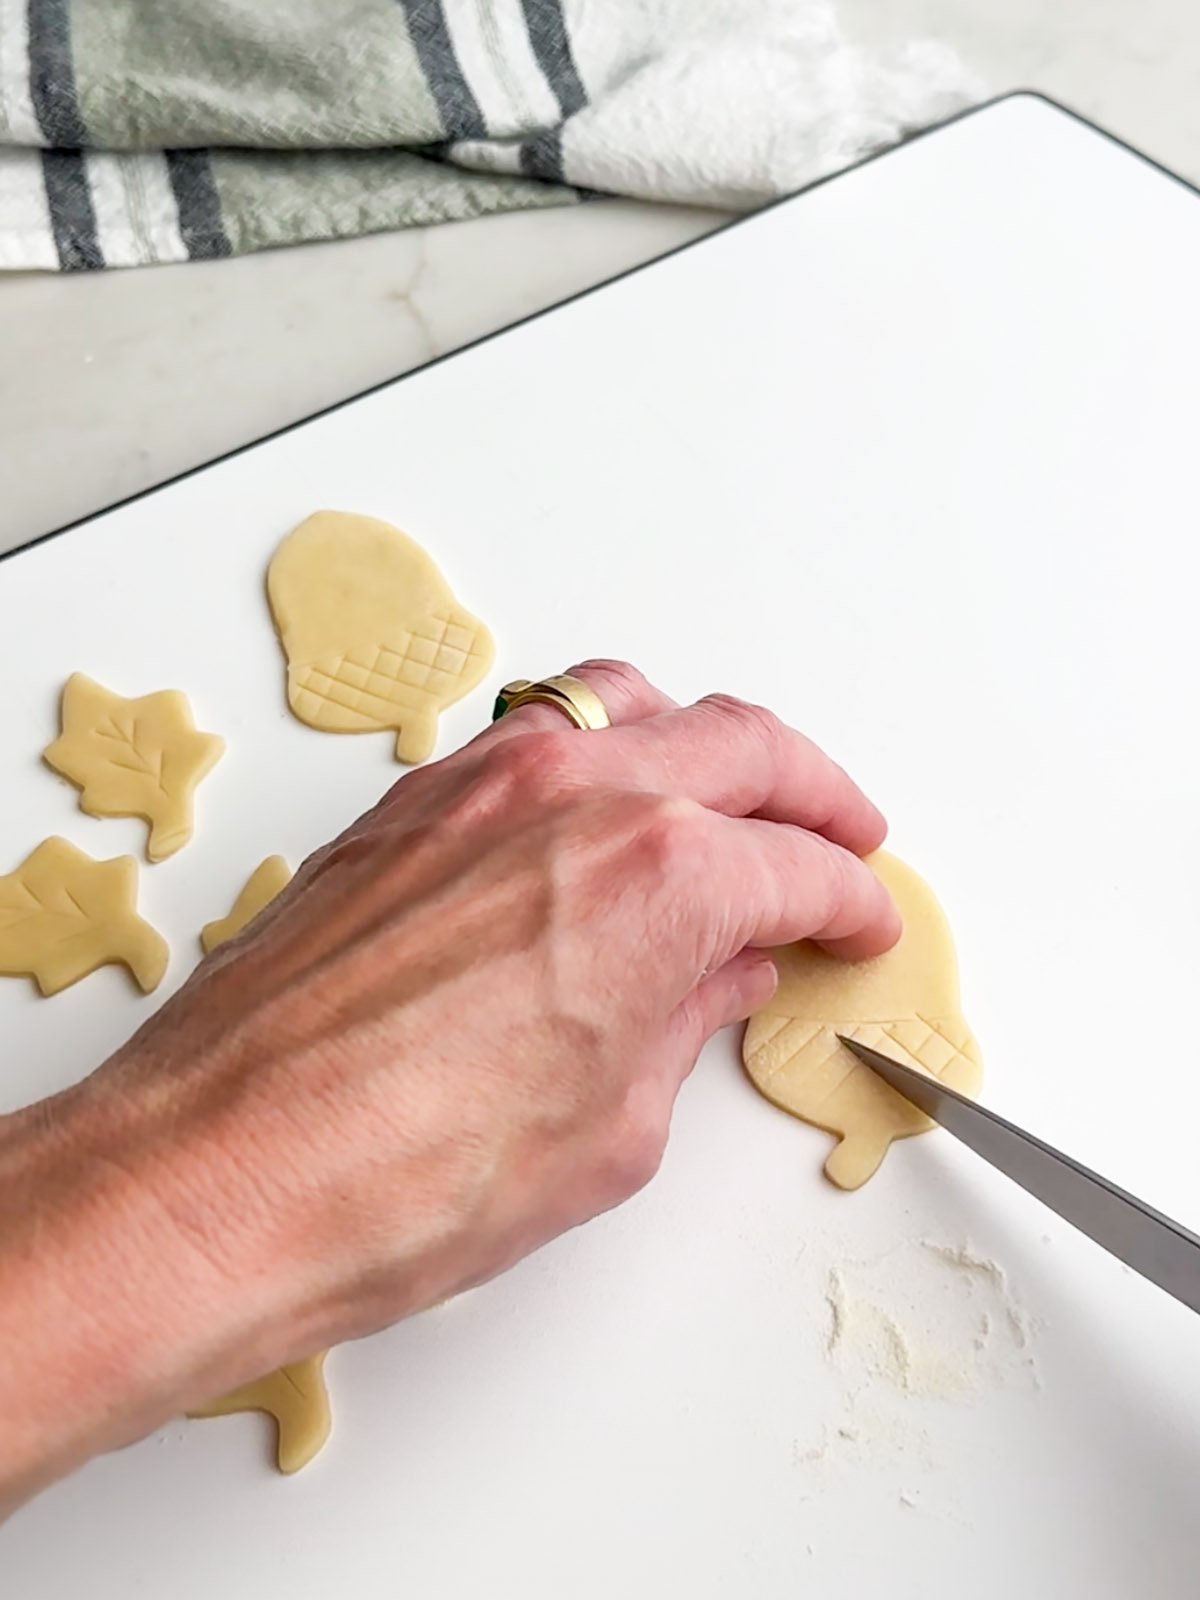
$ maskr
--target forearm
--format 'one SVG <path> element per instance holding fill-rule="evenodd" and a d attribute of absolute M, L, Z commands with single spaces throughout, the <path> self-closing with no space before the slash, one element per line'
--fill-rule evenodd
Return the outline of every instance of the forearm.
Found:
<path fill-rule="evenodd" d="M 122 1091 L 120 1079 L 109 1068 L 79 1088 L 0 1122 L 0 1515 L 93 1455 L 128 1443 L 200 1400 L 303 1352 L 313 1297 L 300 1268 L 257 1221 L 263 1197 L 253 1194 L 236 1160 L 218 1162 L 193 1131 L 179 1139 L 180 1115 L 170 1098 Z"/>
<path fill-rule="evenodd" d="M 357 1145 L 333 1119 L 296 1117 L 287 1090 L 303 1069 L 283 1029 L 267 1055 L 239 1043 L 236 1028 L 191 1043 L 164 1012 L 116 1058 L 72 1091 L 0 1121 L 0 1517 L 92 1456 L 127 1444 L 204 1400 L 343 1339 L 361 1335 L 456 1292 L 494 1268 L 494 1246 L 477 1261 L 473 1239 L 487 1183 L 461 1112 L 440 1086 L 441 1073 L 415 1073 L 398 1099 L 404 1110 L 387 1144 L 395 1169 L 395 1203 L 382 1218 L 361 1203 Z"/>

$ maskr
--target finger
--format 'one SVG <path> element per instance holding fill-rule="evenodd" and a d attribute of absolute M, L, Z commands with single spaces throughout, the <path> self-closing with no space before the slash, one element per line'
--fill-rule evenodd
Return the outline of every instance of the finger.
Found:
<path fill-rule="evenodd" d="M 435 806 L 448 774 L 461 773 L 464 761 L 468 766 L 501 743 L 530 732 L 572 732 L 571 725 L 562 712 L 549 705 L 533 703 L 512 710 L 475 736 L 463 749 L 446 758 L 403 774 L 370 812 L 359 819 L 350 832 L 370 827 L 376 816 L 388 813 L 402 793 L 407 802 L 415 802 L 418 794 Z M 614 727 L 675 709 L 676 702 L 648 682 L 644 675 L 630 664 L 613 660 L 588 660 L 570 669 L 570 675 L 580 678 L 599 695 Z M 583 756 L 591 740 L 582 740 L 578 746 L 571 744 L 573 763 Z"/>
<path fill-rule="evenodd" d="M 808 830 L 754 819 L 711 818 L 716 827 L 710 871 L 717 882 L 736 884 L 737 905 L 727 932 L 727 950 L 730 955 L 746 946 L 770 947 L 805 939 L 814 939 L 839 959 L 854 961 L 868 960 L 889 950 L 901 935 L 901 921 L 889 892 L 866 864 L 851 852 Z"/>
<path fill-rule="evenodd" d="M 718 694 L 685 708 L 670 710 L 635 722 L 605 744 L 604 757 L 610 771 L 652 791 L 678 795 L 730 816 L 755 816 L 808 829 L 861 856 L 880 846 L 887 832 L 883 816 L 846 773 L 810 740 L 781 722 L 773 712 Z"/>
<path fill-rule="evenodd" d="M 689 1071 L 701 1046 L 722 1028 L 745 1019 L 768 1004 L 778 985 L 778 973 L 774 961 L 763 950 L 747 949 L 740 952 L 715 971 L 705 977 L 679 1007 L 678 1019 L 691 1051 L 691 1059 L 685 1069 Z"/>
<path fill-rule="evenodd" d="M 613 660 L 597 659 L 586 661 L 569 669 L 568 675 L 579 678 L 595 691 L 604 705 L 613 726 L 625 725 L 675 709 L 675 701 L 651 684 L 638 669 L 627 663 Z M 562 712 L 549 705 L 530 703 L 507 713 L 473 742 L 477 744 L 491 744 L 532 730 L 557 731 L 569 725 Z"/>

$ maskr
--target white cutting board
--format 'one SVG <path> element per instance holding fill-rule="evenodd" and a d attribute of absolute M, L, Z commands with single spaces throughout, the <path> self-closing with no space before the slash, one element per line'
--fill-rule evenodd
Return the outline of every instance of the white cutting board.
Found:
<path fill-rule="evenodd" d="M 888 808 L 895 846 L 938 886 L 959 938 L 967 1010 L 989 1059 L 988 1100 L 1193 1225 L 1200 1223 L 1196 1006 L 1200 911 L 1196 450 L 1200 363 L 1200 205 L 1194 192 L 1044 102 L 1004 101 L 609 287 L 92 522 L 0 565 L 0 858 L 7 869 L 52 830 L 100 855 L 141 847 L 139 824 L 88 820 L 40 762 L 64 674 L 78 667 L 127 694 L 180 686 L 230 752 L 201 790 L 196 842 L 142 878 L 144 909 L 174 947 L 169 984 L 145 1002 L 111 969 L 46 1003 L 20 982 L 0 983 L 0 1097 L 11 1106 L 78 1078 L 119 1042 L 193 964 L 196 933 L 269 851 L 300 858 L 394 779 L 389 740 L 322 737 L 290 719 L 261 580 L 275 542 L 313 508 L 335 506 L 393 518 L 424 540 L 500 641 L 495 683 L 597 652 L 631 656 L 680 697 L 720 688 L 767 701 L 834 751 Z M 0 1585 L 23 1600 L 473 1597 L 841 1597 L 1195 1596 L 1200 1455 L 1200 1322 L 1070 1231 L 942 1135 L 896 1147 L 876 1182 L 847 1198 L 818 1177 L 828 1142 L 753 1094 L 728 1036 L 710 1048 L 683 1094 L 663 1173 L 637 1201 L 548 1249 L 499 1282 L 330 1359 L 336 1432 L 318 1462 L 296 1480 L 273 1475 L 261 1418 L 175 1425 L 48 1493 L 0 1533 Z M 919 1394 L 904 1391 L 884 1324 L 862 1313 L 863 1283 L 917 1349 Z M 852 1324 L 831 1356 L 830 1273 L 851 1258 L 874 1258 L 851 1270 Z M 445 720 L 446 751 L 488 718 L 484 689 Z M 921 1240 L 997 1262 L 1009 1282 L 955 1266 Z"/>

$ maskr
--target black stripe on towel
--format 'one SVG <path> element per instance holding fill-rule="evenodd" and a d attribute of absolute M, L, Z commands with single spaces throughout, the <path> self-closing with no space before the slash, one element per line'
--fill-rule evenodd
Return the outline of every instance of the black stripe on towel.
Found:
<path fill-rule="evenodd" d="M 190 259 L 211 259 L 231 256 L 231 245 L 223 225 L 220 202 L 212 171 L 210 152 L 202 149 L 172 150 L 166 152 L 168 176 L 177 206 L 180 234 Z"/>
<path fill-rule="evenodd" d="M 521 144 L 519 155 L 520 170 L 525 176 L 548 182 L 563 183 L 562 132 L 560 127 L 541 131 Z"/>
<path fill-rule="evenodd" d="M 79 150 L 87 144 L 87 138 L 77 96 L 70 35 L 70 0 L 28 0 L 27 13 L 30 93 L 37 121 L 47 145 L 62 149 Z"/>
<path fill-rule="evenodd" d="M 428 86 L 437 107 L 446 139 L 450 141 L 487 138 L 487 130 L 483 115 L 458 61 L 440 0 L 400 0 L 414 47 Z"/>
<path fill-rule="evenodd" d="M 587 95 L 574 60 L 561 0 L 522 0 L 525 22 L 532 47 L 539 65 L 559 103 L 561 115 L 564 120 L 579 111 L 587 102 Z"/>
<path fill-rule="evenodd" d="M 52 231 L 60 265 L 64 271 L 99 269 L 105 265 L 97 234 L 95 215 L 87 173 L 85 156 L 77 150 L 43 150 L 41 154 L 43 180 Z"/>

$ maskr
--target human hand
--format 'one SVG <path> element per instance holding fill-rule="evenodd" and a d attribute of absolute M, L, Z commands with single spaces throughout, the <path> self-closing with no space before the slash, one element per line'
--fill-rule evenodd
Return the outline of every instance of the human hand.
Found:
<path fill-rule="evenodd" d="M 883 952 L 900 931 L 889 897 L 859 857 L 882 842 L 884 821 L 848 777 L 809 742 L 764 711 L 718 695 L 681 710 L 626 665 L 595 662 L 574 670 L 601 694 L 615 727 L 582 734 L 548 706 L 522 706 L 450 758 L 407 775 L 369 812 L 304 864 L 291 885 L 241 937 L 220 949 L 115 1058 L 49 1113 L 99 1143 L 131 1204 L 140 1173 L 177 1244 L 167 1274 L 183 1320 L 205 1331 L 191 1349 L 158 1356 L 157 1388 L 138 1425 L 326 1345 L 366 1333 L 494 1275 L 556 1235 L 629 1197 L 658 1168 L 676 1095 L 708 1037 L 768 1002 L 776 983 L 769 947 L 808 936 L 853 959 Z"/>

